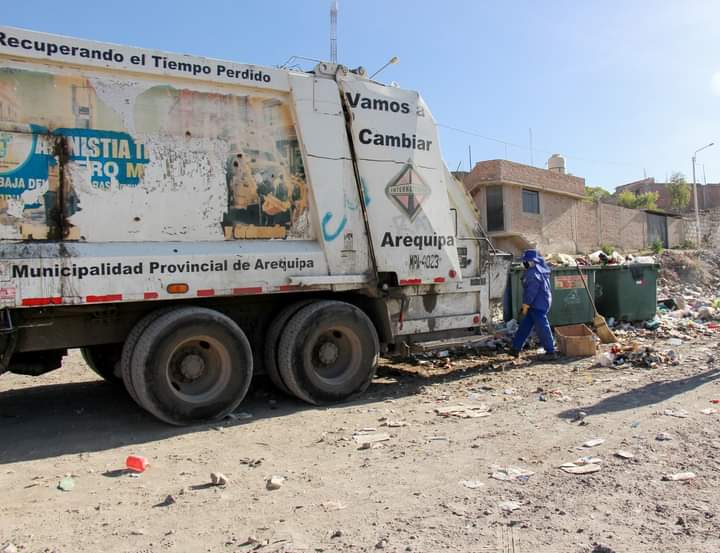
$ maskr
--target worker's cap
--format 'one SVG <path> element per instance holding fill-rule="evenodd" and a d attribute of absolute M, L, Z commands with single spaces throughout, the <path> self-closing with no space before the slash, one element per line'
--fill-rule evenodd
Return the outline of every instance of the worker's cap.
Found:
<path fill-rule="evenodd" d="M 541 257 L 538 251 L 534 249 L 527 249 L 529 250 L 525 250 L 522 257 L 522 261 L 535 261 L 539 258 Z"/>

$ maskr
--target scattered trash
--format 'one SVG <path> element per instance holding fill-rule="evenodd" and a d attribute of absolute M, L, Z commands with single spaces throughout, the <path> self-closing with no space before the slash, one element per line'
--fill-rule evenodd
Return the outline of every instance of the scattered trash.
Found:
<path fill-rule="evenodd" d="M 486 485 L 482 482 L 478 480 L 461 480 L 460 484 L 469 489 L 479 489 L 485 486 Z"/>
<path fill-rule="evenodd" d="M 17 547 L 13 544 L 8 542 L 0 549 L 0 553 L 18 553 L 18 551 Z"/>
<path fill-rule="evenodd" d="M 603 352 L 596 356 L 596 361 L 600 366 L 605 367 L 612 367 L 615 361 L 615 355 L 610 352 Z"/>
<path fill-rule="evenodd" d="M 623 459 L 632 459 L 635 457 L 634 454 L 628 451 L 624 450 L 619 450 L 615 452 L 615 456 L 616 456 Z"/>
<path fill-rule="evenodd" d="M 668 344 L 675 347 L 680 346 L 683 344 L 683 340 L 677 338 L 673 338 L 669 340 L 668 339 Z"/>
<path fill-rule="evenodd" d="M 164 500 L 157 504 L 152 507 L 167 507 L 176 503 L 176 499 L 171 495 L 167 495 Z"/>
<path fill-rule="evenodd" d="M 381 426 L 392 428 L 406 427 L 410 425 L 405 421 L 396 421 L 388 420 L 381 423 Z"/>
<path fill-rule="evenodd" d="M 327 512 L 332 512 L 346 509 L 348 507 L 340 501 L 329 501 L 321 504 L 321 507 Z"/>
<path fill-rule="evenodd" d="M 529 470 L 510 466 L 506 467 L 492 466 L 491 478 L 503 481 L 517 481 L 526 482 L 529 478 L 535 474 L 534 472 Z"/>
<path fill-rule="evenodd" d="M 716 404 L 720 404 L 720 399 L 714 399 L 709 401 L 711 402 L 709 403 Z"/>
<path fill-rule="evenodd" d="M 670 416 L 680 418 L 687 418 L 689 415 L 687 411 L 681 409 L 679 410 L 667 409 L 662 412 L 662 414 L 666 416 Z"/>
<path fill-rule="evenodd" d="M 461 404 L 452 406 L 435 408 L 435 413 L 440 416 L 449 417 L 451 416 L 461 418 L 478 418 L 490 416 L 490 410 L 488 406 L 484 404 L 482 404 L 471 406 L 466 406 Z"/>
<path fill-rule="evenodd" d="M 330 537 L 332 539 L 338 538 L 342 537 L 343 534 L 341 530 L 335 530 Z"/>
<path fill-rule="evenodd" d="M 390 440 L 390 435 L 386 433 L 365 433 L 361 430 L 353 435 L 353 439 L 360 445 L 360 449 L 369 449 L 378 444 L 382 442 Z"/>
<path fill-rule="evenodd" d="M 586 412 L 582 411 L 579 411 L 571 420 L 572 423 L 582 423 L 586 418 L 588 416 Z"/>
<path fill-rule="evenodd" d="M 285 481 L 285 478 L 281 476 L 272 476 L 266 480 L 266 489 L 272 491 L 280 489 L 283 485 Z"/>
<path fill-rule="evenodd" d="M 73 490 L 75 486 L 75 482 L 73 478 L 68 476 L 59 481 L 57 488 L 62 491 L 68 492 Z"/>
<path fill-rule="evenodd" d="M 503 501 L 498 506 L 503 512 L 510 513 L 521 508 L 521 503 L 514 501 Z"/>
<path fill-rule="evenodd" d="M 606 441 L 602 438 L 595 438 L 587 441 L 583 443 L 581 447 L 584 448 L 590 448 L 595 447 L 604 443 Z"/>
<path fill-rule="evenodd" d="M 383 549 L 387 547 L 388 543 L 389 542 L 385 539 L 383 539 L 376 543 L 375 548 L 378 549 Z"/>
<path fill-rule="evenodd" d="M 571 463 L 565 463 L 558 467 L 566 473 L 577 474 L 587 474 L 597 472 L 601 470 L 602 459 L 591 457 L 583 457 Z"/>
<path fill-rule="evenodd" d="M 712 408 L 705 408 L 701 410 L 701 413 L 707 415 L 711 415 L 716 414 L 720 412 L 720 409 Z"/>
<path fill-rule="evenodd" d="M 265 460 L 262 458 L 255 459 L 247 458 L 242 458 L 239 462 L 252 468 L 254 468 L 260 465 Z"/>
<path fill-rule="evenodd" d="M 126 458 L 126 468 L 134 472 L 140 473 L 144 472 L 149 465 L 147 459 L 141 456 L 131 455 Z"/>
<path fill-rule="evenodd" d="M 695 479 L 696 475 L 692 472 L 682 472 L 680 473 L 663 475 L 662 480 L 664 481 L 686 481 Z"/>
<path fill-rule="evenodd" d="M 229 414 L 225 416 L 225 420 L 247 420 L 253 418 L 254 416 L 253 414 L 246 412 L 242 412 L 238 413 L 229 413 Z"/>
<path fill-rule="evenodd" d="M 640 425 L 640 421 L 633 421 L 635 422 L 631 423 L 631 428 L 638 428 Z"/>
<path fill-rule="evenodd" d="M 661 432 L 656 435 L 656 440 L 659 441 L 671 441 L 673 437 L 669 434 L 665 432 Z"/>
<path fill-rule="evenodd" d="M 612 549 L 606 546 L 599 544 L 594 544 L 593 543 L 594 547 L 590 553 L 617 553 Z"/>
<path fill-rule="evenodd" d="M 131 535 L 137 536 L 141 536 L 146 534 L 146 531 L 143 529 L 132 529 L 130 532 Z"/>
<path fill-rule="evenodd" d="M 217 486 L 226 486 L 228 483 L 228 479 L 224 474 L 220 473 L 213 472 L 210 476 L 211 481 L 212 485 Z"/>

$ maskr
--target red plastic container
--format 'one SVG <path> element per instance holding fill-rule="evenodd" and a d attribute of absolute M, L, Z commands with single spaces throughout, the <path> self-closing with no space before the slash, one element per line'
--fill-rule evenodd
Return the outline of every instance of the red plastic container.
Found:
<path fill-rule="evenodd" d="M 144 472 L 149 464 L 146 458 L 139 456 L 133 455 L 129 455 L 126 460 L 126 468 L 135 472 Z"/>

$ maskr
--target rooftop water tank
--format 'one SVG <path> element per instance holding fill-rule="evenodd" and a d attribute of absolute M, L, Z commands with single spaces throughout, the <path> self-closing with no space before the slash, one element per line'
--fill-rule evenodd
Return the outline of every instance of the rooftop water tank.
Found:
<path fill-rule="evenodd" d="M 548 160 L 548 170 L 562 174 L 566 173 L 565 158 L 560 154 L 553 154 Z"/>

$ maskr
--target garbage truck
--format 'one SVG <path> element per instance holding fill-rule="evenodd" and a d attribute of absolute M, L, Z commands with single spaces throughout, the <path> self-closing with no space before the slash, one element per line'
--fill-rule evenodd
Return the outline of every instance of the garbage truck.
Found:
<path fill-rule="evenodd" d="M 280 390 L 315 405 L 341 401 L 367 389 L 382 353 L 407 352 L 419 344 L 482 333 L 491 322 L 491 305 L 502 296 L 510 258 L 492 247 L 481 227 L 474 202 L 444 165 L 433 116 L 419 93 L 373 81 L 364 69 L 322 62 L 309 71 L 253 65 L 84 40 L 0 26 L 0 371 L 35 376 L 60 368 L 69 348 L 79 348 L 89 367 L 106 380 L 125 388 L 138 405 L 166 423 L 181 425 L 226 416 L 242 402 L 254 374 L 265 373 Z"/>

